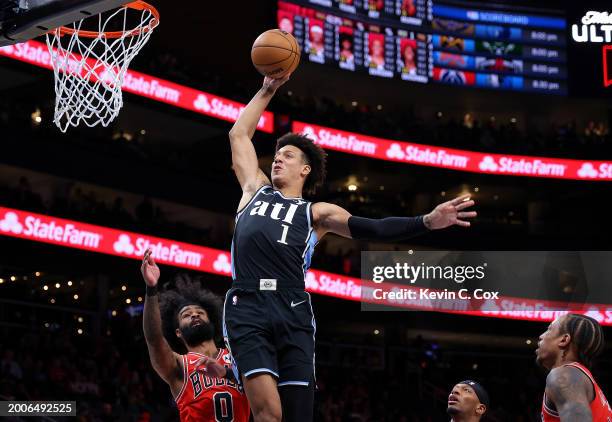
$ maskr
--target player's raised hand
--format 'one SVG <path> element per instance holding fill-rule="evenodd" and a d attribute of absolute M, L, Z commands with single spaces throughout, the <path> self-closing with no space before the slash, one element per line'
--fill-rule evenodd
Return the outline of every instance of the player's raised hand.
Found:
<path fill-rule="evenodd" d="M 218 378 L 224 378 L 227 373 L 227 368 L 219 363 L 214 359 L 208 356 L 204 356 L 197 361 L 195 365 L 198 372 L 201 372 L 211 377 Z"/>
<path fill-rule="evenodd" d="M 141 266 L 141 273 L 146 284 L 151 287 L 155 287 L 157 285 L 160 275 L 160 270 L 153 258 L 151 249 L 146 249 Z"/>
<path fill-rule="evenodd" d="M 463 227 L 470 227 L 470 222 L 465 220 L 467 219 L 476 217 L 477 215 L 476 211 L 462 211 L 475 205 L 475 201 L 469 199 L 470 195 L 464 195 L 438 205 L 435 209 L 424 217 L 424 222 L 427 227 L 432 230 L 443 229 L 453 225 L 457 225 Z"/>
<path fill-rule="evenodd" d="M 290 79 L 290 74 L 288 74 L 283 77 L 278 79 L 267 76 L 264 78 L 263 87 L 265 89 L 270 92 L 274 92 L 281 86 Z"/>

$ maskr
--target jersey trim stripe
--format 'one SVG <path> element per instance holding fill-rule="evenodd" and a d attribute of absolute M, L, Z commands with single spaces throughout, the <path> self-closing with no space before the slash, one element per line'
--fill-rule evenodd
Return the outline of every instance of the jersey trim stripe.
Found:
<path fill-rule="evenodd" d="M 280 387 L 290 385 L 309 386 L 310 383 L 309 382 L 297 381 L 288 381 L 286 382 L 278 383 L 277 386 Z"/>
<path fill-rule="evenodd" d="M 224 340 L 225 344 L 230 356 L 232 364 L 232 370 L 234 374 L 235 379 L 237 380 L 238 384 L 241 384 L 241 380 L 239 374 L 239 369 L 231 351 L 230 341 L 225 320 L 227 300 L 230 293 L 233 289 L 230 288 L 226 293 L 226 294 L 223 306 L 222 321 L 222 328 Z"/>
<path fill-rule="evenodd" d="M 314 230 L 312 223 L 311 214 L 311 202 L 308 202 L 306 209 L 306 213 L 309 229 L 308 234 L 305 241 L 306 245 L 304 250 L 302 254 L 303 264 L 302 266 L 304 278 L 305 279 L 307 271 L 310 265 L 311 257 L 317 242 L 316 233 L 315 234 L 315 241 L 313 246 L 310 241 L 310 240 Z"/>
<path fill-rule="evenodd" d="M 278 193 L 283 199 L 288 200 L 305 200 L 301 197 L 285 197 L 280 190 L 277 190 L 273 188 L 275 193 Z"/>
<path fill-rule="evenodd" d="M 279 374 L 275 372 L 268 368 L 257 368 L 243 374 L 245 378 L 257 373 L 260 373 L 264 372 L 272 374 L 277 378 L 279 378 Z"/>
<path fill-rule="evenodd" d="M 312 320 L 311 322 L 314 330 L 313 333 L 313 345 L 315 346 L 313 349 L 313 375 L 314 381 L 316 384 L 316 351 L 315 353 L 316 347 L 316 322 L 313 309 L 312 306 L 311 300 L 311 296 L 309 292 L 305 292 L 308 296 L 308 301 L 310 308 L 312 316 Z"/>
<path fill-rule="evenodd" d="M 272 186 L 267 184 L 260 187 L 246 205 L 236 214 L 235 221 L 235 227 L 237 226 L 239 218 L 243 213 L 252 203 L 261 192 L 261 191 L 267 187 L 271 187 Z M 232 236 L 232 240 L 230 253 L 231 255 L 230 262 L 232 278 L 234 281 L 236 278 L 235 267 L 235 258 L 236 256 L 234 246 L 234 239 L 236 232 L 235 228 Z"/>
<path fill-rule="evenodd" d="M 188 380 L 187 365 L 187 357 L 186 355 L 182 355 L 183 369 L 183 384 L 179 392 L 175 398 L 175 402 L 179 403 L 178 402 L 179 400 L 183 394 L 186 388 Z"/>
<path fill-rule="evenodd" d="M 267 184 L 262 186 L 255 192 L 253 196 L 244 207 L 241 208 L 236 214 L 236 222 L 241 214 L 245 211 L 247 207 L 251 205 L 251 204 L 261 191 L 263 189 L 267 187 L 271 187 L 272 186 Z"/>
<path fill-rule="evenodd" d="M 235 259 L 234 244 L 234 240 L 232 235 L 232 240 L 230 252 L 230 263 L 232 278 L 232 280 L 235 280 L 236 278 L 234 261 Z"/>
<path fill-rule="evenodd" d="M 592 376 L 588 373 L 582 368 L 578 365 L 574 363 L 570 363 L 563 366 L 569 366 L 578 369 L 586 376 L 587 376 L 591 383 L 593 387 L 593 388 L 595 392 L 595 381 Z"/>
<path fill-rule="evenodd" d="M 551 416 L 555 417 L 559 417 L 559 416 L 558 412 L 549 407 L 546 403 L 546 395 L 544 392 L 543 405 L 544 411 L 547 413 Z"/>

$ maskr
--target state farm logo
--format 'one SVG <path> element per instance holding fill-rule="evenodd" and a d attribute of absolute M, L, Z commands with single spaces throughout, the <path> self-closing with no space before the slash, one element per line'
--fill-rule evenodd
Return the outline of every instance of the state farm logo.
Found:
<path fill-rule="evenodd" d="M 584 162 L 578 171 L 577 173 L 580 178 L 596 178 L 598 177 L 598 173 L 596 169 L 594 167 L 592 163 L 586 162 Z"/>
<path fill-rule="evenodd" d="M 55 220 L 47 217 L 40 218 L 34 215 L 23 214 L 23 223 L 19 221 L 19 216 L 16 212 L 7 211 L 4 217 L 0 222 L 0 232 L 18 234 L 27 237 L 65 245 L 73 245 L 77 247 L 86 247 L 96 249 L 100 247 L 100 242 L 103 237 L 100 233 L 81 229 L 73 223 L 69 222 Z"/>
<path fill-rule="evenodd" d="M 405 154 L 400 145 L 395 143 L 394 142 L 386 152 L 386 156 L 391 159 L 403 159 L 405 158 Z"/>
<path fill-rule="evenodd" d="M 479 169 L 482 171 L 489 171 L 493 172 L 498 170 L 498 166 L 493 157 L 489 156 L 485 156 L 479 164 Z"/>
<path fill-rule="evenodd" d="M 198 110 L 206 112 L 206 113 L 210 112 L 211 108 L 211 107 L 206 96 L 200 93 L 194 102 L 194 107 Z"/>
<path fill-rule="evenodd" d="M 214 270 L 218 272 L 227 273 L 227 274 L 231 273 L 231 265 L 228 257 L 226 253 L 221 253 L 214 262 L 213 265 Z"/>
<path fill-rule="evenodd" d="M 10 232 L 16 234 L 21 234 L 23 230 L 23 225 L 19 221 L 17 214 L 13 212 L 7 212 L 2 220 L 0 220 L 0 231 L 7 233 Z"/>
<path fill-rule="evenodd" d="M 342 151 L 375 156 L 378 144 L 377 140 L 369 141 L 360 136 L 360 135 L 321 127 L 316 130 L 312 127 L 308 125 L 304 125 L 300 132 L 305 136 L 313 140 L 317 144 L 325 148 L 330 148 Z M 299 131 L 299 125 L 296 130 Z"/>
<path fill-rule="evenodd" d="M 124 233 L 119 235 L 117 239 L 113 244 L 113 248 L 116 253 L 125 255 L 142 257 L 147 249 L 151 249 L 153 258 L 161 262 L 174 264 L 178 264 L 193 267 L 200 267 L 202 262 L 203 254 L 184 248 L 180 244 L 158 241 L 155 243 L 144 237 L 136 237 L 133 243 L 130 235 Z"/>
<path fill-rule="evenodd" d="M 241 104 L 232 102 L 218 97 L 211 96 L 211 98 L 201 92 L 196 98 L 193 103 L 194 108 L 202 113 L 218 117 L 230 121 L 236 121 L 245 106 Z M 266 116 L 262 115 L 257 124 L 257 128 L 264 128 L 266 125 Z"/>
<path fill-rule="evenodd" d="M 314 141 L 316 143 L 318 143 L 319 139 L 319 137 L 311 126 L 305 126 L 302 131 L 302 135 L 303 135 Z"/>
<path fill-rule="evenodd" d="M 315 292 L 318 288 L 318 284 L 316 276 L 310 271 L 309 270 L 306 274 L 305 281 L 305 286 L 306 290 L 315 290 Z"/>
<path fill-rule="evenodd" d="M 483 305 L 481 307 L 481 311 L 484 313 L 488 313 L 495 314 L 499 313 L 500 309 L 500 308 L 497 303 L 494 299 L 487 299 Z"/>
<path fill-rule="evenodd" d="M 114 252 L 130 255 L 134 254 L 134 245 L 132 245 L 131 240 L 129 236 L 125 234 L 121 234 L 118 239 L 113 245 Z"/>

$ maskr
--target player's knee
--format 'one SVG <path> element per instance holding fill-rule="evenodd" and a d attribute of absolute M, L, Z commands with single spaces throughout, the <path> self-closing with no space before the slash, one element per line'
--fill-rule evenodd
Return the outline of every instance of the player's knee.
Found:
<path fill-rule="evenodd" d="M 276 403 L 266 400 L 264 400 L 259 403 L 255 404 L 251 404 L 251 410 L 252 410 L 255 422 L 281 422 L 282 418 L 282 413 L 280 403 Z"/>

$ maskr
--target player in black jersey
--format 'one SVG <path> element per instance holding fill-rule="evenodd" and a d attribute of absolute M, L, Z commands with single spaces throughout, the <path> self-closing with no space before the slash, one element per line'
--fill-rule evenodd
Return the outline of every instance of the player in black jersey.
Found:
<path fill-rule="evenodd" d="M 256 422 L 312 421 L 314 397 L 314 338 L 316 327 L 309 294 L 305 290 L 304 278 L 316 243 L 328 232 L 355 239 L 389 241 L 405 239 L 435 229 L 440 229 L 455 225 L 470 227 L 468 219 L 477 216 L 475 211 L 465 211 L 475 203 L 466 196 L 439 205 L 427 215 L 415 217 L 393 217 L 382 219 L 372 219 L 353 216 L 343 208 L 329 203 L 312 203 L 302 198 L 302 192 L 312 193 L 324 181 L 326 153 L 305 136 L 289 133 L 278 139 L 270 180 L 258 166 L 258 161 L 252 140 L 258 121 L 278 88 L 287 81 L 286 77 L 282 79 L 265 78 L 263 86 L 245 108 L 229 134 L 234 170 L 243 192 L 238 208 L 232 247 L 232 287 L 226 295 L 224 306 L 224 332 L 227 345 L 237 363 Z"/>

